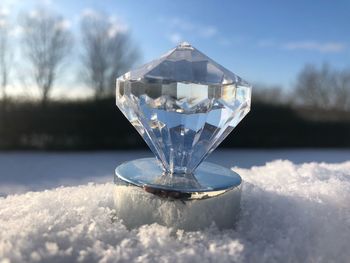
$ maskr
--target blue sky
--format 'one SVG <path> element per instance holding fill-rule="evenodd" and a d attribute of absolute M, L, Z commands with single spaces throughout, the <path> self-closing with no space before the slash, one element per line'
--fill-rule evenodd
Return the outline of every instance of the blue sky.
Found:
<path fill-rule="evenodd" d="M 143 56 L 140 64 L 157 57 L 176 45 L 178 41 L 186 40 L 224 66 L 252 83 L 276 84 L 288 88 L 292 86 L 296 75 L 306 63 L 321 64 L 328 61 L 332 66 L 339 68 L 349 67 L 350 49 L 350 1 L 302 1 L 298 0 L 288 1 L 269 0 L 265 1 L 236 1 L 182 0 L 172 1 L 150 0 L 146 1 L 136 0 L 131 1 L 93 0 L 80 1 L 66 0 L 29 0 L 25 1 L 15 0 L 1 0 L 1 3 L 14 13 L 20 10 L 26 10 L 42 4 L 48 5 L 62 14 L 69 20 L 73 31 L 78 29 L 79 16 L 88 10 L 104 11 L 115 18 L 130 30 L 133 39 L 140 49 Z"/>

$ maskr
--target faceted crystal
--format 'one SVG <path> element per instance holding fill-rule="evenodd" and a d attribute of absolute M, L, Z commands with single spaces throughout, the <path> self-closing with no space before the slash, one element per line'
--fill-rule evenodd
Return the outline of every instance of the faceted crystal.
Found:
<path fill-rule="evenodd" d="M 141 135 L 163 166 L 164 170 L 170 174 L 191 174 L 196 168 L 225 138 L 237 125 L 250 110 L 251 86 L 236 75 L 215 62 L 187 43 L 182 43 L 162 57 L 125 74 L 117 79 L 116 94 L 116 103 L 119 108 Z"/>

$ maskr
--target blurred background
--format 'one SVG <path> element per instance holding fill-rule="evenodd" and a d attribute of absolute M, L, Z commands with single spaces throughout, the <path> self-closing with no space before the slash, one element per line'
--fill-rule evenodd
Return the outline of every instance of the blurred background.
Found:
<path fill-rule="evenodd" d="M 252 111 L 225 141 L 221 147 L 259 148 L 284 147 L 350 147 L 350 41 L 348 31 L 350 3 L 346 1 L 309 3 L 302 1 L 269 1 L 262 3 L 258 1 L 210 1 L 168 1 L 152 0 L 146 3 L 139 1 L 36 1 L 2 0 L 0 6 L 0 86 L 1 90 L 0 121 L 0 150 L 91 150 L 144 148 L 145 144 L 115 106 L 114 95 L 116 77 L 143 63 L 158 57 L 184 40 L 189 41 L 200 50 L 254 85 Z"/>
<path fill-rule="evenodd" d="M 350 153 L 346 148 L 350 147 L 350 66 L 349 1 L 331 1 L 321 0 L 316 2 L 296 0 L 290 1 L 190 1 L 186 0 L 170 1 L 153 0 L 147 1 L 105 1 L 0 0 L 0 147 L 0 174 L 4 178 L 26 163 L 34 163 L 28 156 L 42 156 L 42 164 L 47 163 L 45 156 L 58 151 L 71 161 L 67 151 L 95 151 L 116 150 L 124 152 L 110 153 L 110 160 L 117 164 L 127 152 L 131 159 L 139 154 L 129 150 L 146 150 L 146 145 L 115 105 L 114 91 L 116 77 L 161 55 L 182 41 L 187 41 L 206 54 L 253 85 L 252 110 L 219 148 L 248 149 L 265 157 L 268 149 L 292 148 L 294 159 L 282 150 L 272 158 L 286 158 L 303 161 L 339 161 L 349 159 Z M 308 155 L 299 155 L 296 149 L 307 148 Z M 251 157 L 249 165 L 259 164 L 258 159 Z M 242 156 L 238 150 L 224 156 Z M 332 155 L 326 148 L 336 149 L 338 155 Z M 105 160 L 105 151 L 99 158 Z M 29 154 L 23 156 L 24 149 Z M 324 156 L 318 159 L 314 156 Z M 84 166 L 85 160 L 79 166 Z"/>

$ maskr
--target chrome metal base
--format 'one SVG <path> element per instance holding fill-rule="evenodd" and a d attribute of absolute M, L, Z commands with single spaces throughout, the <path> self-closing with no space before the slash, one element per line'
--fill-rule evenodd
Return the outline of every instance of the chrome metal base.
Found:
<path fill-rule="evenodd" d="M 168 226 L 188 230 L 196 230 L 208 227 L 213 223 L 220 228 L 230 228 L 234 227 L 239 212 L 240 204 L 241 180 L 240 176 L 229 169 L 213 164 L 205 162 L 198 167 L 194 175 L 173 175 L 171 176 L 163 174 L 161 166 L 155 158 L 145 158 L 124 163 L 116 168 L 115 179 L 115 204 L 117 215 L 130 228 L 139 226 L 145 224 L 157 223 Z"/>

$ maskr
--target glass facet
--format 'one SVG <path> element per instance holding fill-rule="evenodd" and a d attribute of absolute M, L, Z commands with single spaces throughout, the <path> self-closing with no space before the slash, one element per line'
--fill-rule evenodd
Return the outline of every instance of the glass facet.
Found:
<path fill-rule="evenodd" d="M 182 43 L 162 57 L 125 74 L 117 79 L 116 94 L 116 103 L 119 108 L 141 135 L 162 165 L 167 174 L 192 174 L 196 168 L 225 138 L 237 125 L 250 110 L 251 94 L 251 86 L 236 75 L 215 62 L 187 43 Z"/>

